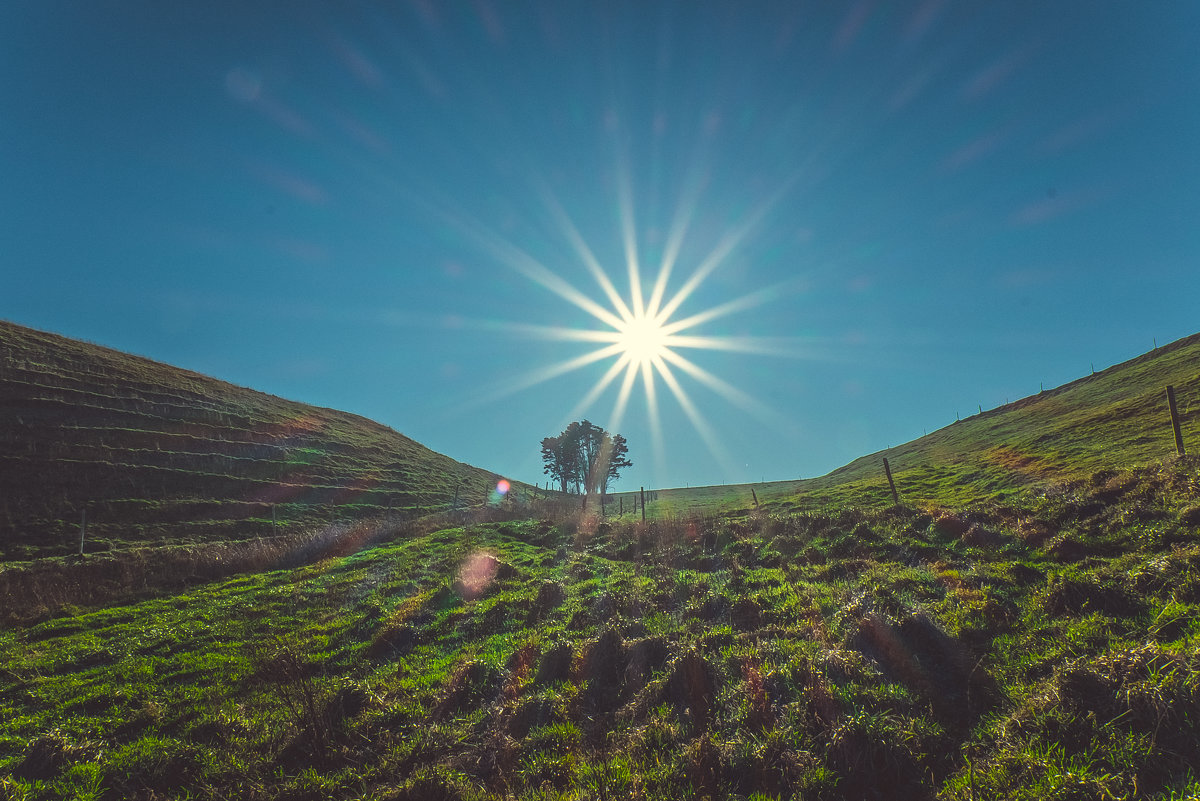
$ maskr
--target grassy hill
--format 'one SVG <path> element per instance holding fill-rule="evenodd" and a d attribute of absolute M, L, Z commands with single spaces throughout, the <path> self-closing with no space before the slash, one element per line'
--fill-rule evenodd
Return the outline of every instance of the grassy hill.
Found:
<path fill-rule="evenodd" d="M 284 530 L 387 513 L 402 517 L 448 508 L 457 496 L 460 505 L 481 505 L 500 476 L 437 453 L 382 425 L 352 414 L 293 402 L 125 353 L 0 321 L 0 557 L 11 559 L 76 551 L 81 517 L 86 508 L 88 552 L 138 545 L 241 539 L 273 533 L 272 514 Z"/>
<path fill-rule="evenodd" d="M 755 486 L 763 506 L 747 510 L 750 486 L 655 492 L 649 521 L 571 515 L 509 520 L 446 513 L 401 521 L 380 517 L 379 475 L 410 498 L 406 510 L 444 509 L 449 479 L 494 480 L 356 417 L 300 406 L 143 360 L 7 326 L 4 353 L 38 353 L 40 360 L 5 358 L 4 403 L 25 410 L 18 425 L 53 444 L 42 456 L 30 434 L 4 441 L 34 473 L 4 479 L 25 488 L 115 487 L 115 498 L 166 470 L 197 478 L 214 504 L 230 493 L 285 486 L 296 493 L 289 513 L 327 521 L 320 498 L 364 517 L 286 536 L 0 565 L 0 798 L 34 801 L 62 798 L 468 801 L 632 799 L 1012 800 L 1200 799 L 1200 459 L 1174 457 L 1161 384 L 1177 385 L 1187 438 L 1195 437 L 1197 338 L 1190 338 L 1086 379 L 967 420 L 888 453 L 907 504 L 892 506 L 875 454 L 808 483 Z M 194 438 L 207 444 L 160 464 L 125 432 Z M 213 537 L 262 528 L 258 517 L 213 516 Z M 235 448 L 260 473 L 214 469 Z M 74 522 L 43 501 L 40 520 Z M 170 521 L 151 517 L 129 530 L 144 534 Z M 398 465 L 391 473 L 355 473 L 366 464 Z M 300 409 L 318 423 L 287 424 Z M 97 428 L 75 456 L 70 442 Z M 164 492 L 160 509 L 185 500 Z M 303 442 L 304 461 L 285 458 Z"/>
<path fill-rule="evenodd" d="M 657 490 L 658 502 L 646 504 L 650 517 L 751 509 L 753 489 L 761 503 L 776 511 L 822 508 L 839 505 L 884 505 L 892 502 L 881 460 L 887 458 L 903 501 L 918 504 L 962 504 L 985 499 L 997 499 L 1038 486 L 1081 478 L 1098 469 L 1119 469 L 1158 462 L 1176 453 L 1164 387 L 1174 385 L 1185 445 L 1200 453 L 1200 337 L 1198 333 L 1065 385 L 972 416 L 897 447 L 865 456 L 818 478 L 753 484 Z"/>

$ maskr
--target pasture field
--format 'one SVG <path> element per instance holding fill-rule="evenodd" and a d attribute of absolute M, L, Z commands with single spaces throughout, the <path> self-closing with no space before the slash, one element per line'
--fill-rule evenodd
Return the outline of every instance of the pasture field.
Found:
<path fill-rule="evenodd" d="M 496 799 L 712 798 L 1183 799 L 1200 789 L 1200 508 L 1200 462 L 1171 459 L 1133 471 L 1106 470 L 1000 502 L 988 499 L 963 507 L 913 506 L 647 522 L 520 520 L 476 523 L 428 532 L 372 530 L 366 548 L 295 568 L 248 573 L 126 603 L 70 610 L 0 631 L 0 790 L 7 798 Z"/>

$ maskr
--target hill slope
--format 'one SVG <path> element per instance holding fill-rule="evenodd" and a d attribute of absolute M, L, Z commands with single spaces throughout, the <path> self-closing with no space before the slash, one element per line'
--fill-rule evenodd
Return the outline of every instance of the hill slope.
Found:
<path fill-rule="evenodd" d="M 0 547 L 8 558 L 47 554 L 77 547 L 79 521 L 86 506 L 89 550 L 101 550 L 126 544 L 242 538 L 270 532 L 273 511 L 282 525 L 387 513 L 409 514 L 448 507 L 457 495 L 461 504 L 481 504 L 499 476 L 443 456 L 384 426 L 353 414 L 293 402 L 133 355 L 0 321 Z"/>
<path fill-rule="evenodd" d="M 803 489 L 812 491 L 838 487 L 847 493 L 873 488 L 880 499 L 887 493 L 881 458 L 888 457 L 898 487 L 907 499 L 963 503 L 990 494 L 1018 490 L 1035 484 L 1076 478 L 1098 469 L 1112 469 L 1150 463 L 1174 454 L 1175 446 L 1164 387 L 1174 385 L 1185 443 L 1200 448 L 1200 337 L 1198 333 L 1076 381 L 962 420 L 902 446 L 860 458 L 823 477 L 805 483 Z"/>
<path fill-rule="evenodd" d="M 1196 334 L 1064 385 L 964 419 L 905 444 L 859 458 L 823 476 L 812 479 L 755 484 L 658 490 L 659 503 L 647 505 L 652 516 L 748 507 L 752 502 L 752 487 L 760 501 L 782 510 L 837 504 L 891 504 L 891 498 L 881 460 L 888 458 L 902 500 L 909 503 L 960 504 L 1007 495 L 1037 486 L 1083 478 L 1093 472 L 1155 463 L 1176 453 L 1164 386 L 1174 385 L 1185 445 L 1193 452 L 1200 452 L 1200 334 Z"/>

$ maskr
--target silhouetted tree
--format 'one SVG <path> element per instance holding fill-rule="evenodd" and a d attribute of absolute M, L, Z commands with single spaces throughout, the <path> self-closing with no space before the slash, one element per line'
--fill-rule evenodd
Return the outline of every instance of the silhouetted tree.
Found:
<path fill-rule="evenodd" d="M 610 438 L 606 438 L 605 451 L 605 469 L 600 481 L 600 492 L 606 495 L 609 482 L 617 480 L 622 469 L 632 466 L 632 462 L 626 458 L 628 447 L 626 439 L 619 433 Z"/>
<path fill-rule="evenodd" d="M 627 458 L 628 444 L 622 435 L 613 436 L 603 429 L 587 420 L 570 423 L 560 435 L 543 439 L 542 448 L 544 472 L 560 483 L 563 493 L 570 484 L 576 493 L 606 492 L 609 482 L 617 480 L 620 470 L 633 465 Z"/>
<path fill-rule="evenodd" d="M 560 484 L 561 491 L 566 494 L 568 482 L 574 482 L 578 473 L 577 459 L 578 451 L 568 439 L 566 431 L 556 437 L 547 437 L 542 440 L 542 455 L 544 466 L 544 472 Z"/>

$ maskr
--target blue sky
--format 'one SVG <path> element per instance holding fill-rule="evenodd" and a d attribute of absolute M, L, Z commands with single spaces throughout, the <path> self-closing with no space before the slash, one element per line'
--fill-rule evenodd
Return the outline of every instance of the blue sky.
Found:
<path fill-rule="evenodd" d="M 1200 243 L 1200 5 L 1190 2 L 513 3 L 507 2 L 285 3 L 13 2 L 0 4 L 0 317 L 154 358 L 285 397 L 367 415 L 453 457 L 527 481 L 542 481 L 538 442 L 581 416 L 626 434 L 634 463 L 618 489 L 810 477 L 964 417 L 1137 355 L 1198 329 Z M 716 310 L 683 332 L 712 347 L 674 347 L 666 366 L 683 400 L 652 365 L 653 405 L 638 369 L 621 404 L 625 372 L 592 394 L 619 354 L 531 383 L 604 344 L 555 336 L 553 330 L 613 331 L 590 304 L 612 310 L 604 279 L 625 304 L 649 299 L 667 261 L 660 310 L 678 296 L 673 322 Z"/>

